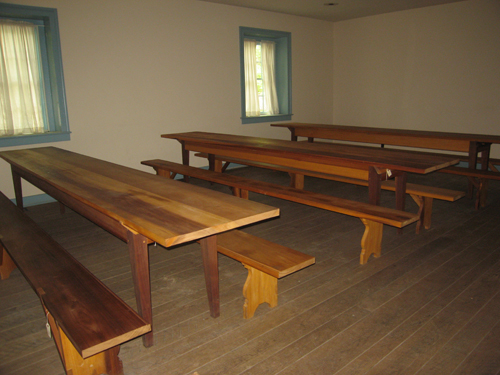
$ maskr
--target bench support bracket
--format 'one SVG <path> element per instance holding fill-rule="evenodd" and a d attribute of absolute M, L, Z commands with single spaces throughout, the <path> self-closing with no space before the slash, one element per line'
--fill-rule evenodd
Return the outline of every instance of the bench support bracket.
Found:
<path fill-rule="evenodd" d="M 91 356 L 84 359 L 76 349 L 52 316 L 43 305 L 43 307 L 49 323 L 53 338 L 62 361 L 66 374 L 77 375 L 98 374 L 119 375 L 123 375 L 123 365 L 118 355 L 120 349 L 119 345 Z"/>
<path fill-rule="evenodd" d="M 250 266 L 243 264 L 248 270 L 248 275 L 243 290 L 243 294 L 245 298 L 244 309 L 244 318 L 247 319 L 252 318 L 258 306 L 264 302 L 268 303 L 271 308 L 276 307 L 278 303 L 277 291 L 277 278 L 269 275 Z"/>
<path fill-rule="evenodd" d="M 380 257 L 381 253 L 381 246 L 383 230 L 383 224 L 366 219 L 361 218 L 361 220 L 365 226 L 365 231 L 361 241 L 361 246 L 362 248 L 360 256 L 360 264 L 366 264 L 371 254 L 374 254 L 375 257 Z"/>
<path fill-rule="evenodd" d="M 14 263 L 12 259 L 9 255 L 6 250 L 2 245 L 0 242 L 0 257 L 1 255 L 0 262 L 0 274 L 1 278 L 0 279 L 3 280 L 7 279 L 12 271 L 17 268 L 16 264 Z M 0 237 L 1 239 L 1 234 Z"/>
<path fill-rule="evenodd" d="M 416 232 L 418 235 L 422 226 L 426 229 L 430 229 L 431 225 L 433 198 L 431 197 L 427 197 L 411 194 L 410 195 L 419 207 L 418 216 L 419 214 L 419 220 L 416 228 Z"/>

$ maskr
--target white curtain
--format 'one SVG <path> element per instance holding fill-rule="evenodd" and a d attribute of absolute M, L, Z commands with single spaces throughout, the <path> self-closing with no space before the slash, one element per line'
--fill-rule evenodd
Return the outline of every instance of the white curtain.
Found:
<path fill-rule="evenodd" d="M 39 52 L 39 43 L 37 26 L 26 22 L 17 22 L 1 20 L 0 27 L 0 135 L 10 135 L 40 133 L 44 132 L 42 105 L 41 101 L 42 87 Z"/>
<path fill-rule="evenodd" d="M 279 114 L 279 109 L 276 89 L 275 68 L 275 43 L 273 42 L 261 40 L 262 56 L 262 72 L 263 86 L 264 102 L 265 112 L 270 115 Z"/>
<path fill-rule="evenodd" d="M 257 69 L 256 65 L 257 61 L 256 52 L 257 41 L 245 38 L 244 43 L 244 62 L 245 86 L 246 116 L 251 117 L 260 115 L 259 101 L 257 83 Z"/>

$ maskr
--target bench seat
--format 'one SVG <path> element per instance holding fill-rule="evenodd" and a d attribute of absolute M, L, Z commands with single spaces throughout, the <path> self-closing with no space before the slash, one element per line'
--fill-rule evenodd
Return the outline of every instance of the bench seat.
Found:
<path fill-rule="evenodd" d="M 217 248 L 220 253 L 242 263 L 249 273 L 243 288 L 243 294 L 245 298 L 244 309 L 244 318 L 251 318 L 260 304 L 267 302 L 271 308 L 277 306 L 278 300 L 277 279 L 298 271 L 315 263 L 314 257 L 292 249 L 255 236 L 238 230 L 233 230 L 217 235 Z"/>
<path fill-rule="evenodd" d="M 106 373 L 110 375 L 123 374 L 123 367 L 118 356 L 120 344 L 151 331 L 151 326 L 142 319 L 136 312 L 117 296 L 16 206 L 4 195 L 0 192 L 0 249 L 1 255 L 0 272 L 2 280 L 6 279 L 17 266 L 39 298 L 50 325 L 50 329 L 63 363 L 66 374 L 97 374 Z"/>
<path fill-rule="evenodd" d="M 157 159 L 140 162 L 154 168 L 157 174 L 172 178 L 179 174 L 229 186 L 233 188 L 233 194 L 248 199 L 248 191 L 275 197 L 359 218 L 365 226 L 365 231 L 361 241 L 360 263 L 365 264 L 372 253 L 380 257 L 383 226 L 385 224 L 401 228 L 419 220 L 419 214 L 410 213 L 398 210 L 350 200 L 294 188 L 211 171 L 162 160 Z"/>
<path fill-rule="evenodd" d="M 416 228 L 417 234 L 422 226 L 428 230 L 431 226 L 431 220 L 433 199 L 437 199 L 452 202 L 457 200 L 465 196 L 466 192 L 411 183 L 407 183 L 406 187 L 406 191 L 419 206 L 419 223 Z M 250 161 L 232 158 L 222 157 L 215 156 L 215 171 L 224 171 L 230 163 L 234 163 L 281 171 L 291 174 L 291 186 L 301 189 L 304 187 L 303 175 L 363 186 L 368 186 L 368 181 L 355 178 L 328 174 L 275 165 L 267 163 Z M 386 181 L 381 181 L 381 189 L 391 191 L 395 191 L 395 184 L 394 180 L 388 180 Z M 197 153 L 196 156 L 208 158 L 208 155 L 204 153 Z"/>

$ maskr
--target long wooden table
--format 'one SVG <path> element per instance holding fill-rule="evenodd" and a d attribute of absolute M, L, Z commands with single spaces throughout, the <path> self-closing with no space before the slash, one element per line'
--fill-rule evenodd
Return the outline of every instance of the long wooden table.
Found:
<path fill-rule="evenodd" d="M 122 240 L 128 243 L 137 304 L 139 314 L 152 325 L 152 311 L 148 251 L 148 244 L 155 242 L 167 247 L 200 239 L 211 317 L 219 316 L 219 289 L 217 251 L 217 234 L 231 229 L 278 216 L 279 209 L 206 189 L 183 183 L 68 151 L 52 147 L 0 152 L 0 156 L 11 165 L 17 205 L 23 209 L 21 178 L 33 184 L 60 202 L 86 217 Z M 153 345 L 153 331 L 142 338 L 145 346 Z"/>
<path fill-rule="evenodd" d="M 396 182 L 396 209 L 404 210 L 406 183 L 406 172 L 425 174 L 458 163 L 459 159 L 453 157 L 412 151 L 383 149 L 375 147 L 369 147 L 333 144 L 297 142 L 283 140 L 233 135 L 203 132 L 188 132 L 184 133 L 164 134 L 161 137 L 179 140 L 182 146 L 183 164 L 189 165 L 189 151 L 208 153 L 212 169 L 215 155 L 266 163 L 306 170 L 367 180 L 369 181 L 369 201 L 373 204 L 379 204 L 381 187 L 381 180 L 390 175 L 395 176 Z"/>
<path fill-rule="evenodd" d="M 302 123 L 275 123 L 270 126 L 288 128 L 291 133 L 291 141 L 297 141 L 299 137 L 307 137 L 309 142 L 313 142 L 315 138 L 346 141 L 399 146 L 461 152 L 467 153 L 468 168 L 477 169 L 478 160 L 481 164 L 481 170 L 488 170 L 491 146 L 493 144 L 500 144 L 500 135 L 494 135 L 459 133 L 382 128 L 337 125 Z M 469 182 L 468 196 L 472 197 L 474 185 Z"/>

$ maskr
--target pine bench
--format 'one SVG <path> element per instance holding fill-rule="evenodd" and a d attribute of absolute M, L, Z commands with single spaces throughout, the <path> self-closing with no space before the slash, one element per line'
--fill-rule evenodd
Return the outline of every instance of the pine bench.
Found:
<path fill-rule="evenodd" d="M 230 163 L 253 166 L 263 168 L 281 171 L 289 173 L 291 177 L 291 186 L 301 189 L 305 186 L 303 178 L 305 175 L 313 177 L 331 180 L 368 187 L 369 184 L 367 180 L 322 173 L 288 167 L 284 167 L 267 163 L 244 160 L 233 158 L 215 156 L 215 171 L 223 173 Z M 416 228 L 417 234 L 422 226 L 427 229 L 430 229 L 431 225 L 432 210 L 433 200 L 436 199 L 453 202 L 465 196 L 465 192 L 454 190 L 410 183 L 406 183 L 406 191 L 419 206 L 419 222 Z M 388 180 L 386 181 L 381 181 L 381 189 L 391 191 L 396 191 L 395 180 Z M 207 158 L 209 155 L 202 153 L 195 153 L 196 156 Z"/>
<path fill-rule="evenodd" d="M 259 304 L 266 302 L 271 308 L 277 306 L 278 298 L 277 279 L 288 275 L 316 263 L 314 257 L 292 249 L 238 230 L 233 230 L 217 235 L 217 248 L 218 252 L 242 263 L 249 273 L 243 288 L 243 294 L 245 298 L 244 309 L 244 319 L 252 318 Z"/>
<path fill-rule="evenodd" d="M 376 257 L 380 256 L 383 230 L 383 224 L 401 228 L 419 220 L 419 215 L 398 210 L 321 194 L 294 188 L 216 172 L 188 166 L 163 160 L 156 159 L 141 162 L 142 164 L 153 167 L 157 174 L 171 178 L 179 174 L 229 186 L 233 188 L 233 194 L 243 198 L 248 198 L 249 191 L 295 202 L 359 218 L 365 226 L 365 231 L 361 241 L 360 263 L 365 264 L 372 253 Z"/>
<path fill-rule="evenodd" d="M 0 192 L 0 249 L 1 253 L 0 272 L 2 280 L 7 279 L 17 266 L 39 298 L 48 321 L 51 333 L 61 358 L 66 373 L 73 375 L 101 374 L 116 375 L 123 374 L 123 367 L 118 355 L 121 344 L 151 331 L 151 326 L 147 323 L 130 307 L 103 284 L 99 280 L 5 196 Z"/>

